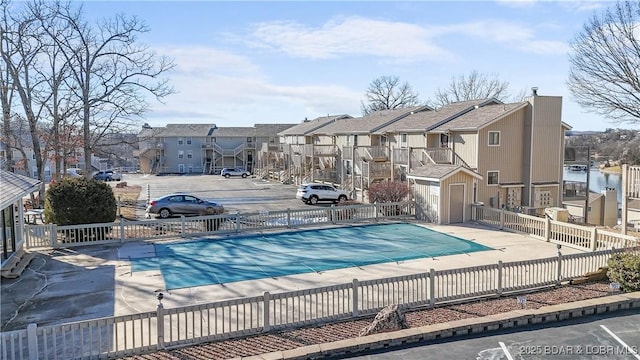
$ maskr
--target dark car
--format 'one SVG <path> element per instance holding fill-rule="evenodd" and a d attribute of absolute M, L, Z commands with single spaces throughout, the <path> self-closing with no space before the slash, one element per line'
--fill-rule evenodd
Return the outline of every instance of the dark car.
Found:
<path fill-rule="evenodd" d="M 167 218 L 176 215 L 214 215 L 221 214 L 225 211 L 222 205 L 211 201 L 205 200 L 189 194 L 170 194 L 150 202 L 146 210 L 148 214 L 155 214 L 162 218 Z"/>
<path fill-rule="evenodd" d="M 246 178 L 246 177 L 251 175 L 251 173 L 250 172 L 240 168 L 223 168 L 221 172 L 221 176 L 223 176 L 226 178 L 228 178 L 232 176 L 241 176 L 242 178 Z"/>

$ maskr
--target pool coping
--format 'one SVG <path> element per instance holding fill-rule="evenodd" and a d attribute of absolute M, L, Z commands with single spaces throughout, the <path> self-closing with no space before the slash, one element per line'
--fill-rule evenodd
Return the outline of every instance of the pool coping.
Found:
<path fill-rule="evenodd" d="M 545 306 L 538 309 L 529 309 L 515 310 L 503 313 L 481 317 L 465 319 L 388 332 L 324 343 L 304 346 L 293 349 L 278 351 L 243 357 L 231 358 L 235 360 L 278 360 L 315 359 L 349 355 L 406 345 L 425 341 L 442 339 L 466 335 L 476 335 L 486 332 L 532 325 L 550 323 L 607 313 L 632 309 L 640 307 L 640 291 L 554 305 Z"/>

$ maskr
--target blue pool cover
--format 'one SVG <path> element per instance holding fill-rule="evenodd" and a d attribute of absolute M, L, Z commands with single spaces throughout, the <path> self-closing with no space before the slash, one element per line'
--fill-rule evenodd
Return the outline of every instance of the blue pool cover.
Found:
<path fill-rule="evenodd" d="M 372 225 L 308 230 L 273 234 L 248 235 L 221 239 L 203 239 L 171 243 L 155 244 L 155 257 L 131 259 L 132 271 L 161 270 L 167 289 L 174 289 L 290 275 L 383 263 L 491 250 L 489 247 L 413 224 L 378 224 Z"/>

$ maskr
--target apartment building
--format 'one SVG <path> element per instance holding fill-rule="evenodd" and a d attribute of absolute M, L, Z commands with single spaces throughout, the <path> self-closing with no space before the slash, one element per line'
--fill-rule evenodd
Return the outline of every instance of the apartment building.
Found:
<path fill-rule="evenodd" d="M 562 159 L 564 151 L 564 133 L 571 127 L 561 121 L 562 97 L 540 96 L 534 94 L 521 102 L 504 104 L 495 99 L 474 100 L 450 104 L 437 109 L 422 107 L 383 111 L 360 118 L 346 118 L 315 123 L 315 127 L 304 132 L 305 148 L 295 154 L 307 160 L 297 162 L 304 168 L 294 178 L 296 182 L 320 181 L 333 182 L 352 192 L 354 197 L 366 201 L 367 189 L 372 182 L 388 179 L 409 180 L 422 218 L 439 223 L 452 223 L 468 221 L 471 216 L 471 205 L 475 204 L 541 214 L 545 207 L 560 206 L 562 193 Z M 336 146 L 334 158 L 325 150 L 320 155 L 315 147 Z M 283 140 L 288 143 L 293 138 L 284 136 Z M 294 126 L 289 132 L 301 133 Z"/>
<path fill-rule="evenodd" d="M 139 147 L 137 154 L 139 158 L 141 172 L 156 174 L 219 174 L 224 167 L 240 167 L 252 172 L 259 163 L 259 154 L 264 149 L 267 154 L 280 149 L 276 145 L 278 140 L 277 133 L 295 124 L 257 124 L 251 127 L 219 127 L 214 124 L 169 124 L 164 127 L 153 128 L 149 126 L 144 127 L 138 135 Z"/>

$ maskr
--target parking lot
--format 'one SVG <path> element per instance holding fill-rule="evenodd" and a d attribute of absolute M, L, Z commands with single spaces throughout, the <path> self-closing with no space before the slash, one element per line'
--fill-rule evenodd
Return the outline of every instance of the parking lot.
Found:
<path fill-rule="evenodd" d="M 224 206 L 226 212 L 245 212 L 268 211 L 302 208 L 309 207 L 295 197 L 297 185 L 285 185 L 276 181 L 267 181 L 253 177 L 243 178 L 239 177 L 225 178 L 219 175 L 158 176 L 151 175 L 124 174 L 123 181 L 126 181 L 129 186 L 138 185 L 142 187 L 139 202 L 146 202 L 149 198 L 154 199 L 171 193 L 182 192 L 189 193 L 201 198 L 220 203 Z M 144 210 L 139 209 L 138 218 L 144 217 Z M 323 203 L 314 206 L 330 206 L 330 203 Z"/>

